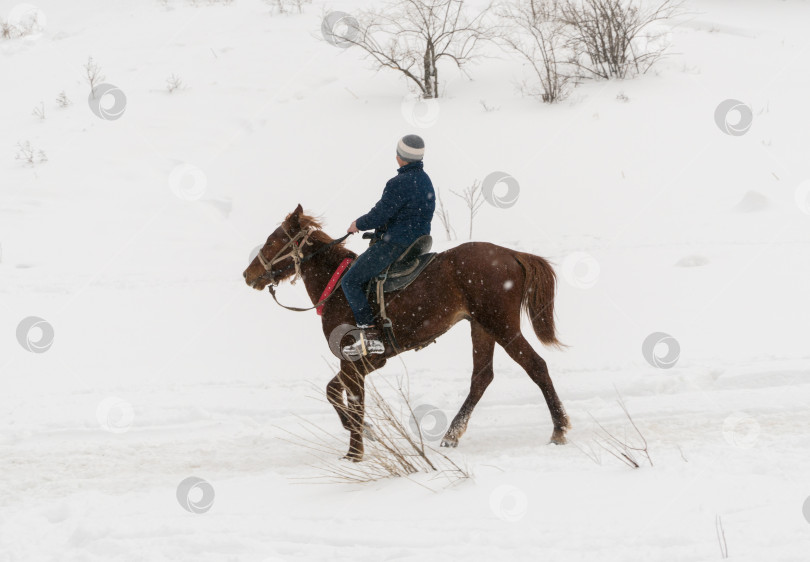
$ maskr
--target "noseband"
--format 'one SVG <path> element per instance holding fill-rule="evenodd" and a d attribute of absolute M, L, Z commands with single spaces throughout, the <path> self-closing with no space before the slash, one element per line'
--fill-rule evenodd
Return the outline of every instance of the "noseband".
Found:
<path fill-rule="evenodd" d="M 260 249 L 257 255 L 258 260 L 265 269 L 265 273 L 258 278 L 253 285 L 269 277 L 270 284 L 277 285 L 275 276 L 293 267 L 295 268 L 295 275 L 290 284 L 294 284 L 301 275 L 300 268 L 300 264 L 305 260 L 302 249 L 303 245 L 313 245 L 309 238 L 313 231 L 311 228 L 299 231 L 295 236 L 291 236 L 282 225 L 282 229 L 289 239 L 289 240 L 275 255 L 269 262 L 262 254 L 262 249 Z M 272 266 L 288 257 L 293 259 L 293 263 L 275 272 L 272 271 Z M 291 247 L 288 253 L 282 254 L 288 247 Z"/>

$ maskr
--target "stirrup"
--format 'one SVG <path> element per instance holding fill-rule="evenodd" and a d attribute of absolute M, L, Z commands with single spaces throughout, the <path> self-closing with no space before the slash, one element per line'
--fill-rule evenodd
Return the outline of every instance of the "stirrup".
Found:
<path fill-rule="evenodd" d="M 365 325 L 359 325 L 360 332 L 360 338 L 352 344 L 342 348 L 342 353 L 345 357 L 354 358 L 362 357 L 373 354 L 383 354 L 385 351 L 384 344 L 376 337 L 376 327 Z"/>

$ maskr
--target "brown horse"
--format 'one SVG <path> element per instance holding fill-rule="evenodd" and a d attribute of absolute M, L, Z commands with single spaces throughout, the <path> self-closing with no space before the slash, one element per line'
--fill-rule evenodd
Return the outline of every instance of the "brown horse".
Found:
<path fill-rule="evenodd" d="M 392 319 L 398 348 L 387 345 L 385 354 L 368 356 L 361 363 L 342 359 L 340 372 L 326 386 L 327 398 L 336 410 L 344 428 L 350 432 L 348 459 L 359 462 L 363 454 L 364 377 L 398 353 L 428 345 L 462 319 L 470 321 L 473 347 L 473 369 L 470 392 L 442 440 L 441 446 L 455 447 L 466 429 L 470 415 L 494 376 L 492 365 L 495 343 L 499 344 L 541 389 L 553 420 L 552 444 L 565 444 L 569 420 L 553 386 L 546 364 L 520 332 L 520 312 L 527 309 L 536 336 L 545 344 L 560 346 L 555 333 L 553 308 L 556 282 L 555 272 L 544 258 L 487 243 L 473 242 L 463 244 L 439 254 L 410 286 L 386 298 L 387 315 Z M 313 305 L 318 303 L 323 290 L 342 261 L 357 255 L 321 231 L 321 224 L 298 206 L 269 237 L 257 256 L 243 273 L 246 283 L 258 290 L 300 274 Z M 324 305 L 322 319 L 323 333 L 328 338 L 341 324 L 354 324 L 353 313 L 339 288 Z"/>

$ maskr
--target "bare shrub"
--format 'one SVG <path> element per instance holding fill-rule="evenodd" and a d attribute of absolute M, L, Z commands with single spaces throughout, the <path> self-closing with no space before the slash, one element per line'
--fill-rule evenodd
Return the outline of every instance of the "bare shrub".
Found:
<path fill-rule="evenodd" d="M 43 22 L 39 21 L 40 12 L 35 8 L 24 13 L 22 18 L 13 23 L 7 20 L 0 19 L 0 38 L 7 39 L 14 39 L 34 34 L 43 30 L 44 28 Z"/>
<path fill-rule="evenodd" d="M 88 57 L 88 61 L 84 66 L 86 78 L 91 90 L 91 94 L 94 98 L 95 96 L 94 90 L 96 86 L 102 82 L 105 78 L 100 66 L 94 61 L 92 57 Z"/>
<path fill-rule="evenodd" d="M 186 0 L 186 3 L 195 7 L 207 5 L 210 6 L 227 6 L 233 4 L 233 0 Z M 168 0 L 163 0 L 164 5 L 168 5 Z"/>
<path fill-rule="evenodd" d="M 286 14 L 296 12 L 299 14 L 303 13 L 303 8 L 304 6 L 312 3 L 312 0 L 265 0 L 265 3 L 271 7 L 271 10 L 279 14 Z"/>
<path fill-rule="evenodd" d="M 16 144 L 17 152 L 14 159 L 19 160 L 32 166 L 42 163 L 47 162 L 47 157 L 44 151 L 33 147 L 30 141 L 21 141 Z"/>
<path fill-rule="evenodd" d="M 440 190 L 438 188 L 436 192 L 437 198 L 436 214 L 442 225 L 448 241 L 452 240 L 455 236 L 455 231 L 451 224 L 449 212 L 445 206 L 442 199 Z"/>
<path fill-rule="evenodd" d="M 594 419 L 599 429 L 594 439 L 596 443 L 600 448 L 631 468 L 640 468 L 642 462 L 646 459 L 650 466 L 654 465 L 649 453 L 647 441 L 630 414 L 620 394 L 617 401 L 632 429 L 633 436 L 629 436 L 626 431 L 621 437 L 605 428 L 601 423 Z"/>
<path fill-rule="evenodd" d="M 475 180 L 472 185 L 468 186 L 462 192 L 450 191 L 455 195 L 463 200 L 469 211 L 469 238 L 472 239 L 474 219 L 484 202 L 481 182 Z"/>
<path fill-rule="evenodd" d="M 547 103 L 552 103 L 563 100 L 569 92 L 568 87 L 571 72 L 567 69 L 565 60 L 569 57 L 567 44 L 566 25 L 560 18 L 560 7 L 559 0 L 511 0 L 500 6 L 498 14 L 504 24 L 504 31 L 499 34 L 499 42 L 509 50 L 516 53 L 528 63 L 533 73 L 539 81 L 540 87 L 535 87 L 527 83 L 523 88 L 526 93 Z"/>
<path fill-rule="evenodd" d="M 13 39 L 21 36 L 22 35 L 21 31 L 18 27 L 11 23 L 6 20 L 0 19 L 0 36 L 4 39 Z"/>
<path fill-rule="evenodd" d="M 671 18 L 680 8 L 681 0 L 664 0 L 652 8 L 643 8 L 639 0 L 565 0 L 559 7 L 561 20 L 565 23 L 568 45 L 572 52 L 569 62 L 587 75 L 603 78 L 624 78 L 634 74 L 644 74 L 658 60 L 663 56 L 667 46 L 663 43 L 664 33 L 656 29 L 655 23 Z"/>
<path fill-rule="evenodd" d="M 61 108 L 66 108 L 72 104 L 72 102 L 67 96 L 64 90 L 59 93 L 56 100 L 57 105 Z"/>
<path fill-rule="evenodd" d="M 183 83 L 181 78 L 177 75 L 173 73 L 166 80 L 166 88 L 169 94 L 171 94 L 176 91 L 185 87 Z"/>
<path fill-rule="evenodd" d="M 601 448 L 595 446 L 595 444 L 590 442 L 589 443 L 581 444 L 575 441 L 570 442 L 581 452 L 596 464 L 600 466 L 602 465 L 602 461 Z"/>
<path fill-rule="evenodd" d="M 46 116 L 44 106 L 44 102 L 40 102 L 39 106 L 35 106 L 31 114 L 40 119 L 44 120 Z"/>
<path fill-rule="evenodd" d="M 492 112 L 496 111 L 501 108 L 498 106 L 493 106 L 487 103 L 486 100 L 481 99 L 479 102 L 485 112 Z"/>
<path fill-rule="evenodd" d="M 357 46 L 372 60 L 377 70 L 390 69 L 397 71 L 420 90 L 423 99 L 439 97 L 439 83 L 438 62 L 447 59 L 464 72 L 467 65 L 479 57 L 479 42 L 494 37 L 485 19 L 491 8 L 490 4 L 471 17 L 467 16 L 464 0 L 402 0 L 389 2 L 381 9 L 370 9 L 360 12 L 357 18 L 357 26 L 344 35 L 336 36 L 340 41 Z"/>

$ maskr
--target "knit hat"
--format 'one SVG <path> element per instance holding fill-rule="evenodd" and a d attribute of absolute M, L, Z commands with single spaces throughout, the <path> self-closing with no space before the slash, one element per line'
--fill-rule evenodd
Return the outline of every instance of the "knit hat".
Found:
<path fill-rule="evenodd" d="M 407 162 L 415 162 L 423 160 L 424 150 L 424 142 L 422 138 L 417 135 L 409 134 L 401 138 L 397 145 L 397 155 L 403 160 Z"/>

